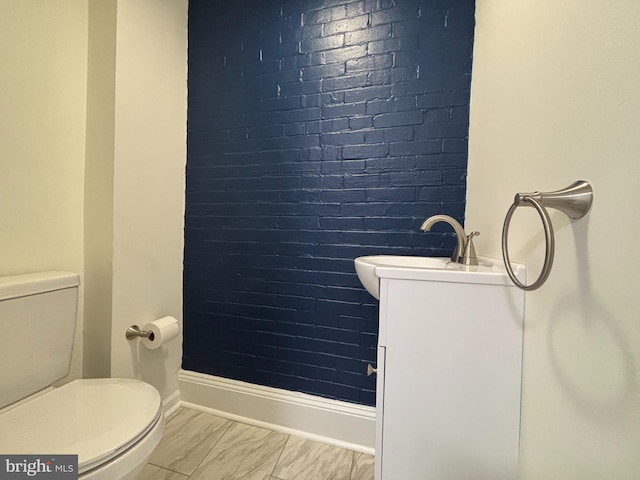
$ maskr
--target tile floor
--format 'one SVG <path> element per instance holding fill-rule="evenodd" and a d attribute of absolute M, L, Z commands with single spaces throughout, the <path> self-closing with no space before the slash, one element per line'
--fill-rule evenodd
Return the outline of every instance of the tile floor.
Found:
<path fill-rule="evenodd" d="M 187 408 L 182 408 L 166 420 L 164 436 L 138 480 L 337 480 L 373 480 L 374 460 L 372 456 L 285 434 L 232 421 Z"/>

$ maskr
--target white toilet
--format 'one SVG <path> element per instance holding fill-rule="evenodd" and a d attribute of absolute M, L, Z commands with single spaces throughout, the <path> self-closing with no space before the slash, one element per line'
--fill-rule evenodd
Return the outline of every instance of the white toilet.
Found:
<path fill-rule="evenodd" d="M 45 455 L 78 454 L 78 478 L 85 480 L 135 480 L 162 437 L 163 429 L 163 413 L 160 395 L 154 387 L 138 380 L 124 379 L 98 379 L 76 380 L 55 389 L 52 384 L 69 374 L 76 320 L 78 275 L 64 272 L 46 272 L 0 278 L 0 433 L 0 453 Z"/>

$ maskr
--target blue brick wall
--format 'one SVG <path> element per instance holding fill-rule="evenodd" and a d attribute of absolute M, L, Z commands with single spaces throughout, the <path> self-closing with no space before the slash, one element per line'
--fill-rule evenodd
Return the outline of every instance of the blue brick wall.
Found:
<path fill-rule="evenodd" d="M 454 246 L 454 238 L 444 227 L 430 234 L 418 230 L 423 219 L 442 212 L 464 220 L 470 80 L 475 6 L 473 0 L 224 0 L 189 0 L 188 146 L 184 276 L 184 369 L 369 405 L 375 402 L 375 378 L 365 376 L 367 362 L 376 363 L 377 303 L 360 285 L 353 267 L 354 257 L 371 254 L 446 256 Z"/>

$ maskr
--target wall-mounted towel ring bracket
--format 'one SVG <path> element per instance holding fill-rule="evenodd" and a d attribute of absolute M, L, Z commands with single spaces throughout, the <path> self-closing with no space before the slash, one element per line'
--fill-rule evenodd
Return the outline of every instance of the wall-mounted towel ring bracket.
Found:
<path fill-rule="evenodd" d="M 503 226 L 502 237 L 502 250 L 505 267 L 510 278 L 516 286 L 527 291 L 535 290 L 544 284 L 550 274 L 554 259 L 555 245 L 553 227 L 546 208 L 553 208 L 563 212 L 573 219 L 582 218 L 590 210 L 593 200 L 593 191 L 591 185 L 585 181 L 578 181 L 563 189 L 552 192 L 517 193 L 514 198 L 514 202 L 508 210 Z M 508 250 L 508 232 L 512 216 L 516 208 L 523 205 L 534 207 L 540 216 L 544 228 L 546 248 L 544 261 L 541 273 L 536 281 L 529 285 L 522 284 L 516 277 L 511 266 Z"/>

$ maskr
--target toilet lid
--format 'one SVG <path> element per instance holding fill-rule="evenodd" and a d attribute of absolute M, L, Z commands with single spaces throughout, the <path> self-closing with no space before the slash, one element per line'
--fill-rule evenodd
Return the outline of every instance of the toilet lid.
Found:
<path fill-rule="evenodd" d="M 0 415 L 0 451 L 4 454 L 78 454 L 78 472 L 82 473 L 103 464 L 129 448 L 148 432 L 162 416 L 162 407 L 160 395 L 154 387 L 143 382 L 129 379 L 90 379 L 77 380 L 48 392 L 5 412 Z"/>

